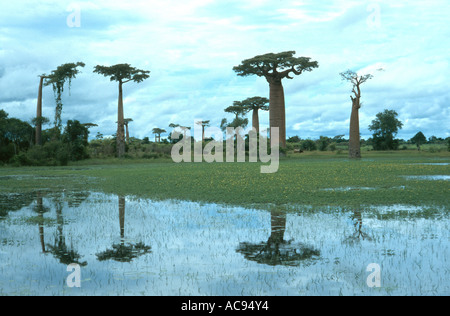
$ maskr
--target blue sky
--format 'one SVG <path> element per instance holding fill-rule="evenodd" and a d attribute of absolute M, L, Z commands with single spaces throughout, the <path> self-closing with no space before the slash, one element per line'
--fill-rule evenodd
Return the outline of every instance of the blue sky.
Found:
<path fill-rule="evenodd" d="M 77 119 L 83 123 L 91 122 L 100 125 L 90 131 L 93 137 L 98 131 L 108 136 L 116 131 L 118 85 L 91 71 L 95 66 L 128 63 L 135 67 L 151 71 L 151 78 L 139 84 L 127 83 L 124 92 L 125 117 L 133 118 L 130 128 L 131 136 L 152 138 L 151 130 L 155 127 L 167 128 L 171 122 L 193 127 L 195 119 L 211 120 L 212 125 L 219 126 L 222 118 L 233 118 L 222 110 L 237 101 L 256 96 L 269 97 L 268 83 L 261 77 L 238 77 L 231 69 L 245 59 L 261 54 L 294 50 L 297 56 L 306 56 L 318 61 L 319 68 L 283 82 L 285 88 L 287 135 L 304 138 L 343 135 L 347 137 L 351 106 L 351 86 L 340 79 L 339 73 L 351 69 L 361 74 L 372 73 L 375 77 L 362 86 L 362 107 L 359 113 L 362 138 L 370 137 L 368 126 L 377 113 L 389 108 L 397 111 L 404 126 L 397 137 L 408 139 L 420 130 L 427 136 L 450 137 L 449 41 L 450 35 L 450 4 L 449 0 L 409 1 L 360 0 L 356 1 L 270 0 L 224 1 L 220 0 L 116 1 L 9 1 L 1 0 L 0 25 L 0 107 L 13 116 L 27 121 L 35 117 L 39 75 L 50 72 L 63 63 L 82 61 L 87 65 L 72 83 L 71 93 L 64 94 L 62 120 Z M 53 119 L 55 104 L 51 86 L 44 89 L 44 115 Z M 79 17 L 80 27 L 71 27 L 67 17 Z M 268 126 L 268 113 L 261 113 L 260 125 Z"/>

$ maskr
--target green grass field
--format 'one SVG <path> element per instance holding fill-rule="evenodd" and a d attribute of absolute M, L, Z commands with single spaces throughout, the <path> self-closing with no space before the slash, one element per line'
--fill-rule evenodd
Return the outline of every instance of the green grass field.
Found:
<path fill-rule="evenodd" d="M 314 207 L 348 207 L 358 205 L 387 205 L 398 204 L 419 205 L 449 209 L 450 180 L 427 180 L 415 178 L 407 179 L 408 176 L 450 175 L 450 166 L 442 163 L 450 163 L 450 152 L 428 153 L 409 150 L 390 152 L 365 152 L 362 160 L 349 160 L 346 154 L 338 154 L 330 152 L 314 152 L 299 154 L 291 154 L 281 160 L 278 172 L 273 174 L 260 174 L 260 163 L 174 163 L 169 160 L 87 160 L 64 167 L 44 167 L 0 168 L 0 191 L 12 193 L 39 190 L 59 191 L 64 190 L 86 190 L 156 199 L 174 199 L 228 204 L 263 208 L 269 205 L 306 205 Z M 426 163 L 441 163 L 436 165 Z"/>

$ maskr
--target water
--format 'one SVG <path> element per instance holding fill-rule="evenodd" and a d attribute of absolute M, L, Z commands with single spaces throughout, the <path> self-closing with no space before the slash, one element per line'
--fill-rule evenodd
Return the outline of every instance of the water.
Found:
<path fill-rule="evenodd" d="M 154 201 L 94 193 L 60 193 L 37 192 L 26 195 L 0 195 L 0 295 L 278 295 L 449 295 L 450 223 L 448 211 L 402 205 L 344 210 L 317 210 L 305 209 L 293 213 L 275 209 L 271 211 L 177 201 Z M 81 288 L 69 287 L 67 265 L 77 263 L 81 270 Z M 371 277 L 371 270 L 366 268 L 373 262 L 380 267 L 380 287 L 369 287 L 367 282 Z"/>

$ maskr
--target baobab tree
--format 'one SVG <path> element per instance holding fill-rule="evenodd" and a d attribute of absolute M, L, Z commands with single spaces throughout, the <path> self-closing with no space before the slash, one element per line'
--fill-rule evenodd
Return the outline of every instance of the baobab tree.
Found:
<path fill-rule="evenodd" d="M 81 62 L 69 63 L 59 66 L 49 75 L 44 74 L 40 76 L 40 80 L 38 93 L 36 123 L 36 132 L 35 139 L 36 145 L 42 145 L 42 125 L 44 121 L 42 114 L 42 102 L 43 86 L 52 85 L 54 91 L 56 104 L 54 126 L 55 124 L 55 130 L 57 129 L 61 130 L 62 125 L 61 120 L 62 109 L 63 105 L 62 100 L 62 95 L 66 81 L 69 81 L 69 92 L 71 85 L 71 80 L 74 79 L 79 72 L 78 67 L 83 67 L 86 65 Z"/>
<path fill-rule="evenodd" d="M 199 121 L 195 122 L 195 124 L 200 125 L 201 125 L 202 129 L 202 141 L 206 140 L 205 139 L 205 128 L 209 126 L 210 124 L 210 120 L 206 120 L 208 121 Z"/>
<path fill-rule="evenodd" d="M 299 75 L 306 71 L 311 71 L 315 68 L 318 68 L 318 61 L 313 61 L 308 57 L 294 57 L 295 51 L 287 51 L 279 53 L 270 53 L 263 55 L 259 55 L 247 60 L 242 61 L 240 65 L 233 68 L 238 76 L 244 76 L 255 75 L 265 78 L 269 84 L 270 90 L 269 106 L 270 124 L 271 129 L 275 127 L 279 128 L 279 139 L 274 143 L 281 145 L 284 149 L 286 145 L 285 100 L 282 82 L 283 78 L 294 79 L 290 74 Z"/>
<path fill-rule="evenodd" d="M 153 128 L 152 133 L 155 134 L 155 142 L 161 142 L 161 134 L 166 133 L 166 130 L 158 128 Z"/>
<path fill-rule="evenodd" d="M 124 118 L 124 123 L 126 131 L 126 143 L 128 144 L 130 143 L 129 128 L 128 124 L 134 120 L 130 118 L 126 118 L 125 120 Z"/>
<path fill-rule="evenodd" d="M 170 123 L 169 126 L 171 128 L 174 130 L 176 129 L 180 129 L 183 133 L 183 139 L 185 140 L 187 136 L 187 134 L 186 136 L 188 130 L 191 130 L 191 127 L 181 126 L 180 124 Z M 174 140 L 172 139 L 172 141 L 176 141 Z"/>
<path fill-rule="evenodd" d="M 350 120 L 349 143 L 349 158 L 361 158 L 360 141 L 359 114 L 359 110 L 361 107 L 361 85 L 365 82 L 373 78 L 372 74 L 360 75 L 350 70 L 346 70 L 348 71 L 340 73 L 341 79 L 351 82 L 353 86 L 352 91 L 354 95 L 351 95 L 350 97 L 352 101 L 352 107 Z"/>
<path fill-rule="evenodd" d="M 118 108 L 117 147 L 117 155 L 120 159 L 124 155 L 125 151 L 125 132 L 124 128 L 125 122 L 124 116 L 123 101 L 123 84 L 133 81 L 139 83 L 149 78 L 150 71 L 141 70 L 130 66 L 129 64 L 119 64 L 112 66 L 102 66 L 98 65 L 94 68 L 94 72 L 110 78 L 111 81 L 116 81 L 119 85 Z"/>
<path fill-rule="evenodd" d="M 248 110 L 245 106 L 244 107 L 240 101 L 234 101 L 232 106 L 227 107 L 224 111 L 228 113 L 234 114 L 235 116 L 234 120 L 230 123 L 228 123 L 226 118 L 222 119 L 221 126 L 221 127 L 224 131 L 227 127 L 239 128 L 237 127 L 245 128 L 248 124 L 248 119 L 243 117 L 248 111 Z"/>
<path fill-rule="evenodd" d="M 248 111 L 252 111 L 252 126 L 256 131 L 259 135 L 259 112 L 260 110 L 264 111 L 268 111 L 269 109 L 269 99 L 263 97 L 259 97 L 258 96 L 254 97 L 248 98 L 240 102 Z"/>

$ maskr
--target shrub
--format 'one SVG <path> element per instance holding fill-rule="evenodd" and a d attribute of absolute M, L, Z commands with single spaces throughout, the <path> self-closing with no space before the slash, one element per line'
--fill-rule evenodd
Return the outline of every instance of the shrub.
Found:
<path fill-rule="evenodd" d="M 317 148 L 316 144 L 313 140 L 307 139 L 308 140 L 304 140 L 301 145 L 301 149 L 310 151 L 317 150 Z"/>

